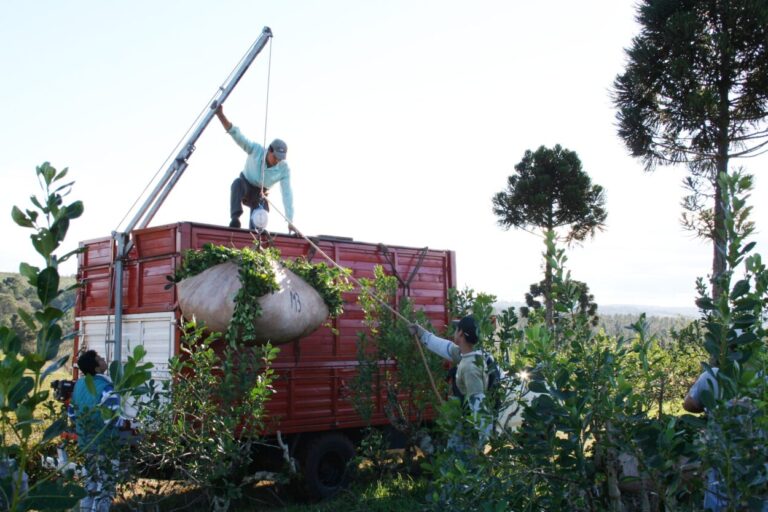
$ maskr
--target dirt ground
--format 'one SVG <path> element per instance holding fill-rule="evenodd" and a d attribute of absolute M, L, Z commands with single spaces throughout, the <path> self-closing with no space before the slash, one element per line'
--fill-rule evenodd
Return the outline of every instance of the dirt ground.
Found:
<path fill-rule="evenodd" d="M 111 510 L 120 511 L 145 511 L 149 512 L 162 511 L 209 511 L 210 507 L 204 494 L 197 488 L 178 481 L 168 480 L 161 480 L 142 478 L 133 484 L 121 488 Z M 244 497 L 233 510 L 278 510 L 297 503 L 282 486 L 270 481 L 263 481 L 246 488 Z"/>

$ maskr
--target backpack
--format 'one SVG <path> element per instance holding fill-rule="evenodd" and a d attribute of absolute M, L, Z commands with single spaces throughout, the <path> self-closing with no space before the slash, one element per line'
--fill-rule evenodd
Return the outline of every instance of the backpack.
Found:
<path fill-rule="evenodd" d="M 481 351 L 482 356 L 485 364 L 485 374 L 487 378 L 485 393 L 486 397 L 490 397 L 493 412 L 498 412 L 501 406 L 503 394 L 502 389 L 502 383 L 503 373 L 501 369 L 491 353 L 485 351 Z M 449 370 L 448 377 L 451 381 L 453 394 L 457 397 L 464 403 L 465 397 L 460 391 L 456 383 L 457 366 L 455 365 Z"/>
<path fill-rule="evenodd" d="M 484 351 L 482 353 L 485 360 L 485 372 L 487 376 L 486 396 L 490 397 L 493 412 L 498 412 L 501 406 L 503 394 L 501 385 L 502 383 L 503 374 L 501 369 L 492 354 Z"/>

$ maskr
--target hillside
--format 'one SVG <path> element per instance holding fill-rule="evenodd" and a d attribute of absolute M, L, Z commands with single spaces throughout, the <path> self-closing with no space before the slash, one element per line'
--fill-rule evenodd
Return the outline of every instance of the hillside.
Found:
<path fill-rule="evenodd" d="M 27 279 L 17 273 L 10 273 L 0 272 L 0 324 L 14 329 L 23 341 L 26 350 L 32 348 L 35 342 L 34 333 L 23 323 L 16 311 L 20 308 L 29 313 L 33 313 L 41 305 L 38 299 L 36 290 L 28 284 Z M 74 327 L 74 306 L 76 295 L 74 290 L 69 290 L 54 306 L 68 308 L 62 327 L 65 333 L 71 333 Z M 63 276 L 59 287 L 66 288 L 75 283 L 75 276 Z"/>
<path fill-rule="evenodd" d="M 648 324 L 649 334 L 662 336 L 667 334 L 672 329 L 679 330 L 697 318 L 697 311 L 693 308 L 667 307 L 635 305 L 599 305 L 597 313 L 599 320 L 598 327 L 603 329 L 608 334 L 614 336 L 628 336 L 631 332 L 626 328 L 637 321 L 642 313 L 646 313 L 646 320 Z M 519 308 L 525 304 L 521 302 L 498 301 L 494 307 L 498 312 L 513 306 L 519 313 Z"/>

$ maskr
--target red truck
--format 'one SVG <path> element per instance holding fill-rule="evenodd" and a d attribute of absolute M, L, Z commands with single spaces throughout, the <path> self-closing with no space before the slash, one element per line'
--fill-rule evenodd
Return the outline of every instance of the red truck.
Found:
<path fill-rule="evenodd" d="M 333 321 L 332 327 L 322 326 L 308 336 L 280 345 L 280 353 L 273 366 L 276 372 L 275 391 L 266 409 L 294 455 L 299 457 L 309 491 L 321 496 L 333 493 L 340 484 L 344 466 L 354 453 L 354 446 L 366 424 L 353 408 L 347 387 L 357 368 L 356 343 L 357 333 L 365 330 L 361 308 L 357 302 L 357 290 L 344 295 L 344 313 Z M 121 353 L 126 355 L 139 343 L 146 349 L 148 361 L 154 363 L 154 379 L 168 379 L 168 359 L 178 353 L 181 334 L 179 327 L 180 315 L 175 286 L 169 287 L 167 277 L 174 274 L 186 249 L 198 249 L 207 243 L 239 248 L 253 245 L 254 231 L 188 222 L 134 230 L 131 234 L 131 248 L 122 260 Z M 310 238 L 320 249 L 342 266 L 351 269 L 355 278 L 373 278 L 373 268 L 380 264 L 389 273 L 399 277 L 401 294 L 410 298 L 416 309 L 423 310 L 435 327 L 442 328 L 449 320 L 448 289 L 456 286 L 455 255 L 452 251 L 413 248 L 361 242 L 339 237 L 320 236 Z M 81 242 L 77 277 L 81 285 L 75 311 L 77 336 L 75 351 L 84 346 L 97 350 L 111 360 L 115 355 L 115 304 L 118 249 L 112 237 Z M 303 256 L 312 261 L 323 260 L 307 240 L 296 236 L 275 234 L 264 238 L 264 245 L 270 240 L 286 259 Z M 370 424 L 387 429 L 388 421 L 383 410 L 383 394 L 371 389 L 375 405 Z"/>

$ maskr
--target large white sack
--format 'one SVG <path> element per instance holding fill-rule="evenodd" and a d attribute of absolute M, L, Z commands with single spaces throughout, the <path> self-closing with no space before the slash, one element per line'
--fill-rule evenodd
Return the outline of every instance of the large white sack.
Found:
<path fill-rule="evenodd" d="M 523 422 L 523 416 L 525 404 L 530 405 L 533 401 L 541 393 L 533 392 L 528 389 L 527 382 L 524 382 L 507 388 L 501 408 L 497 418 L 496 431 L 500 433 L 506 432 L 511 433 L 515 432 Z"/>
<path fill-rule="evenodd" d="M 280 344 L 309 334 L 324 322 L 329 314 L 329 310 L 319 293 L 298 276 L 275 262 L 271 262 L 280 289 L 276 292 L 252 299 L 259 302 L 263 313 L 254 323 L 258 336 L 256 342 L 261 343 L 269 341 L 273 344 Z M 194 316 L 198 322 L 203 321 L 210 331 L 226 332 L 233 315 L 235 307 L 235 297 L 241 287 L 238 265 L 232 261 L 214 266 L 195 276 L 184 279 L 176 284 L 179 304 L 185 318 L 190 319 Z"/>

